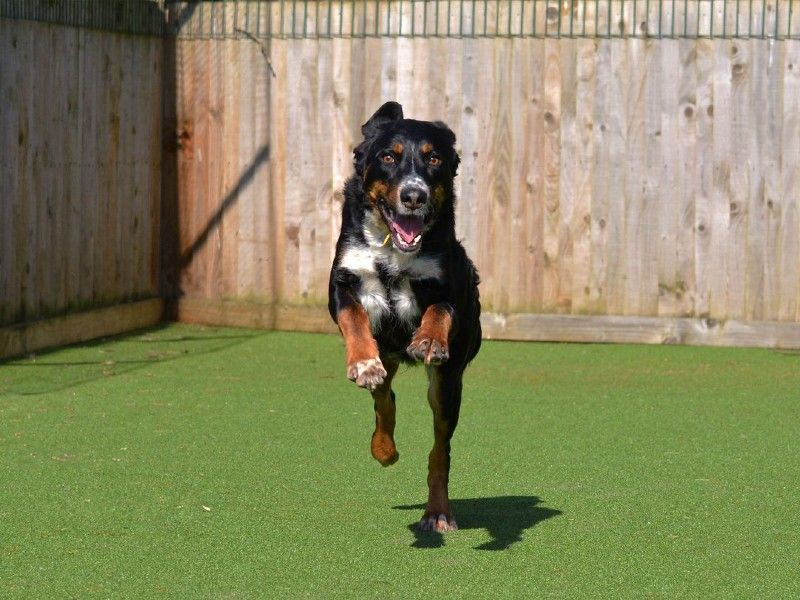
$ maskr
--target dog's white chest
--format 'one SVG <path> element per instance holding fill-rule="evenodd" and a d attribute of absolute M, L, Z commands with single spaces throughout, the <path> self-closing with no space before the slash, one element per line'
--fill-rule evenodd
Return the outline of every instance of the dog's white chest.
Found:
<path fill-rule="evenodd" d="M 357 298 L 367 312 L 373 333 L 379 329 L 382 321 L 390 315 L 410 328 L 415 326 L 420 316 L 420 310 L 411 286 L 411 279 L 440 279 L 442 275 L 441 267 L 438 258 L 401 255 L 390 248 L 357 247 L 346 250 L 339 265 L 359 276 L 361 283 Z"/>

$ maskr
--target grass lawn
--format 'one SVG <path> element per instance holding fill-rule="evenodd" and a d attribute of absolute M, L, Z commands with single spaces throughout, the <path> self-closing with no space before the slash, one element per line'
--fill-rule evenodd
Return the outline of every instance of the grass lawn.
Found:
<path fill-rule="evenodd" d="M 397 378 L 399 463 L 383 469 L 369 455 L 373 418 L 370 396 L 345 379 L 344 349 L 338 337 L 171 325 L 158 329 L 0 364 L 0 598 L 65 598 L 518 598 L 528 597 L 797 598 L 800 594 L 800 354 L 766 350 L 488 342 L 467 372 L 461 422 L 454 438 L 451 494 L 460 532 L 418 535 L 414 529 L 426 497 L 425 464 L 433 437 L 422 369 L 402 369 Z"/>

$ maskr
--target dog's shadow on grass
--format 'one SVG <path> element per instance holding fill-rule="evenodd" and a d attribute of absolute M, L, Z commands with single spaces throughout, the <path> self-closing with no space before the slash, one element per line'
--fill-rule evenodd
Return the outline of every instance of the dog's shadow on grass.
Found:
<path fill-rule="evenodd" d="M 505 550 L 521 540 L 524 532 L 541 522 L 561 514 L 560 510 L 539 506 L 543 500 L 535 496 L 502 496 L 470 499 L 455 499 L 450 501 L 450 507 L 460 530 L 471 529 L 486 529 L 492 538 L 491 540 L 474 548 L 481 550 Z M 416 538 L 412 546 L 416 548 L 437 548 L 445 545 L 445 535 L 437 532 L 424 532 L 417 530 L 418 523 L 414 522 L 408 526 Z M 395 506 L 394 509 L 424 511 L 425 504 Z"/>

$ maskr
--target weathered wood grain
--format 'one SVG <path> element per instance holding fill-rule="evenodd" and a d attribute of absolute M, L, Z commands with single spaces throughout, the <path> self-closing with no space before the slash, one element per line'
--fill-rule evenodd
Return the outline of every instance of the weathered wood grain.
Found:
<path fill-rule="evenodd" d="M 158 294 L 158 273 L 151 277 L 151 266 L 158 263 L 150 215 L 159 210 L 161 166 L 161 110 L 152 110 L 154 96 L 160 108 L 162 39 L 3 18 L 0 22 L 2 50 L 0 54 L 0 89 L 3 99 L 0 142 L 2 200 L 0 214 L 0 326 L 52 317 L 92 306 L 103 306 Z M 148 152 L 154 141 L 156 152 Z"/>

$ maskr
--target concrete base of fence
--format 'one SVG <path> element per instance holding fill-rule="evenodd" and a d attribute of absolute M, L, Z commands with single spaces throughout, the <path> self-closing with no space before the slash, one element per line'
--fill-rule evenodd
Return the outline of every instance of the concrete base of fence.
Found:
<path fill-rule="evenodd" d="M 779 348 L 785 349 L 800 348 L 800 324 L 768 321 L 719 321 L 711 319 L 657 317 L 532 314 L 505 314 L 486 312 L 481 317 L 484 338 L 501 340 L 603 343 L 677 344 Z M 224 301 L 182 299 L 172 308 L 172 316 L 181 322 L 279 330 L 336 333 L 337 329 L 331 320 L 325 307 L 276 305 L 232 300 Z"/>
<path fill-rule="evenodd" d="M 485 313 L 482 317 L 483 334 L 486 339 L 533 341 L 555 341 L 593 343 L 677 344 L 740 347 L 755 347 L 789 349 L 800 348 L 800 324 L 786 322 L 764 321 L 746 321 L 691 318 L 621 316 L 597 316 L 534 314 L 511 314 Z"/>
<path fill-rule="evenodd" d="M 180 322 L 247 328 L 324 333 L 337 333 L 337 328 L 330 318 L 325 307 L 280 305 L 233 300 L 220 301 L 196 299 L 182 299 L 166 308 L 162 299 L 152 299 L 0 328 L 0 359 L 23 355 L 53 347 L 83 342 L 102 337 L 119 334 L 157 324 L 165 315 Z M 800 324 L 769 321 L 720 321 L 709 319 L 655 317 L 534 314 L 506 314 L 487 312 L 481 316 L 484 339 L 594 343 L 676 344 L 800 349 Z"/>
<path fill-rule="evenodd" d="M 234 300 L 224 300 L 182 299 L 173 305 L 168 306 L 167 314 L 179 322 L 261 329 L 326 333 L 338 333 L 338 329 L 331 319 L 326 308 L 319 306 L 300 306 L 272 304 Z"/>
<path fill-rule="evenodd" d="M 117 305 L 68 315 L 9 326 L 0 328 L 0 359 L 29 354 L 49 348 L 83 342 L 102 337 L 119 334 L 155 325 L 162 320 L 164 312 L 164 302 L 160 298 Z"/>

